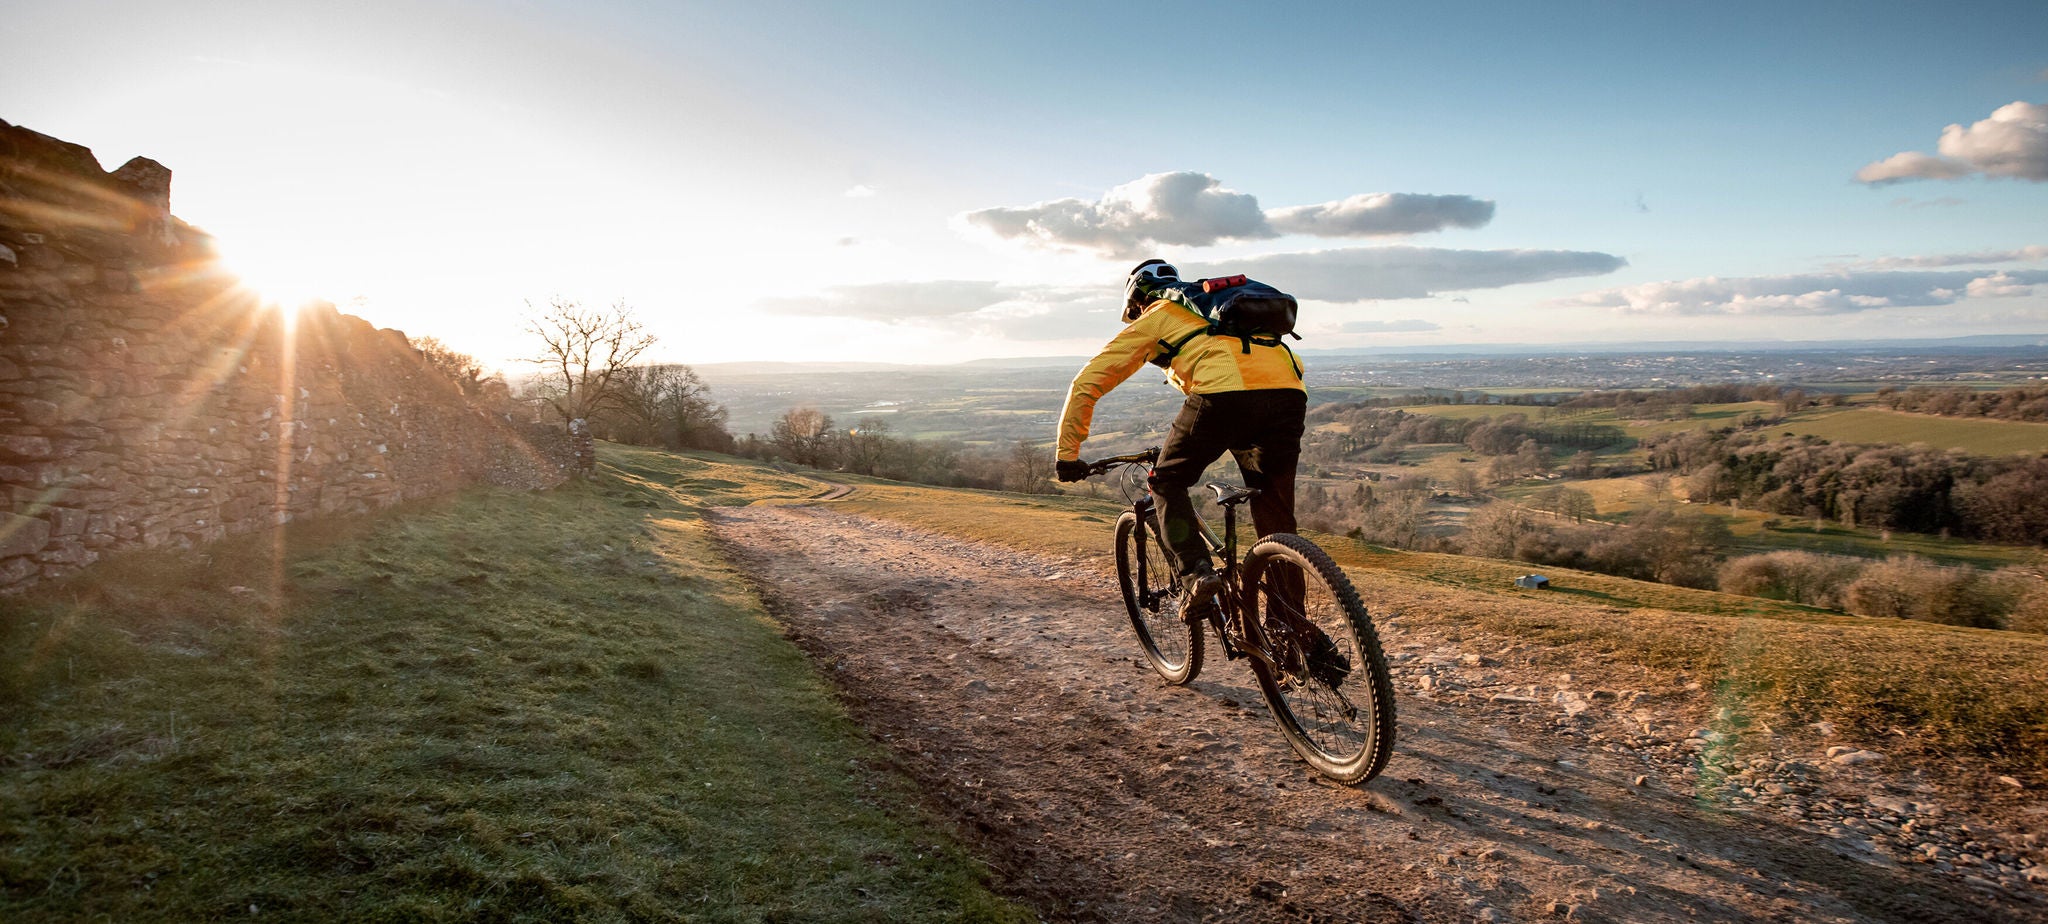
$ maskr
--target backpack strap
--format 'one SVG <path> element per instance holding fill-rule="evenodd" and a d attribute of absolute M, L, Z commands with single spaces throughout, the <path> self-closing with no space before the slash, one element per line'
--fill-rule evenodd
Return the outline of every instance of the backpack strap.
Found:
<path fill-rule="evenodd" d="M 1193 330 L 1171 342 L 1163 339 L 1156 341 L 1163 350 L 1162 354 L 1149 362 L 1165 369 L 1184 347 L 1196 337 L 1216 333 L 1213 327 Z M 1251 346 L 1278 347 L 1287 352 L 1292 367 L 1298 378 L 1303 374 L 1298 361 L 1281 336 L 1239 335 L 1233 335 L 1242 343 L 1242 353 L 1249 355 Z M 1295 334 L 1297 340 L 1302 339 Z"/>
<path fill-rule="evenodd" d="M 1164 351 L 1161 355 L 1151 360 L 1151 363 L 1165 369 L 1184 347 L 1196 337 L 1211 333 L 1208 328 L 1200 328 L 1189 332 L 1170 343 L 1163 339 L 1157 341 Z"/>

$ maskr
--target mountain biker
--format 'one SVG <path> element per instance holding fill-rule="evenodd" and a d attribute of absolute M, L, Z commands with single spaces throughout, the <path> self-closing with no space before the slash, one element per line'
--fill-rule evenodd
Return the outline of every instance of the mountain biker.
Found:
<path fill-rule="evenodd" d="M 1061 415 L 1056 450 L 1056 475 L 1061 482 L 1079 481 L 1089 473 L 1079 457 L 1098 399 L 1150 362 L 1168 369 L 1168 381 L 1187 395 L 1148 479 L 1181 586 L 1182 617 L 1193 622 L 1214 612 L 1214 597 L 1222 588 L 1188 493 L 1208 466 L 1227 450 L 1237 460 L 1246 486 L 1260 491 L 1249 503 L 1257 536 L 1295 531 L 1294 502 L 1296 471 L 1307 403 L 1300 360 L 1277 337 L 1271 342 L 1242 343 L 1237 337 L 1207 336 L 1208 321 L 1187 307 L 1159 296 L 1171 287 L 1200 291 L 1201 281 L 1181 282 L 1176 268 L 1160 259 L 1147 259 L 1127 275 L 1122 329 L 1075 377 Z"/>

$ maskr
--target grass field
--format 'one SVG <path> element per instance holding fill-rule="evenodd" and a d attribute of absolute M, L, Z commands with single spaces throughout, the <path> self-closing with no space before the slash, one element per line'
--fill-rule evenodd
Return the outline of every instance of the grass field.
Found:
<path fill-rule="evenodd" d="M 2048 452 L 2048 424 L 1986 419 L 1954 418 L 1904 413 L 1877 408 L 1849 407 L 1805 409 L 1782 423 L 1772 425 L 1771 432 L 1790 432 L 1845 443 L 1925 443 L 1940 449 L 1958 449 L 1975 454 L 1992 455 Z"/>
<path fill-rule="evenodd" d="M 125 555 L 28 596 L 0 601 L 0 921 L 209 920 L 248 916 L 317 921 L 556 920 L 786 921 L 1031 920 L 984 889 L 981 869 L 941 835 L 816 676 L 706 539 L 701 507 L 816 496 L 826 485 L 753 465 L 605 447 L 606 477 L 542 494 L 482 490 L 365 519 L 292 529 L 279 559 L 265 540 L 245 537 L 194 553 Z"/>

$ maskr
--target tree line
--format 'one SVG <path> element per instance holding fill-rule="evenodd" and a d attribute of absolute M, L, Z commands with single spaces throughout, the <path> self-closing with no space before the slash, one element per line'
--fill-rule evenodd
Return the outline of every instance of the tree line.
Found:
<path fill-rule="evenodd" d="M 987 489 L 1040 494 L 1057 493 L 1050 450 L 1021 439 L 1010 446 L 978 446 L 954 440 L 922 440 L 894 435 L 886 417 L 864 416 L 848 427 L 835 422 L 830 415 L 810 406 L 789 409 L 774 421 L 767 437 L 750 433 L 739 439 L 731 452 L 749 458 L 936 486 Z"/>
<path fill-rule="evenodd" d="M 1731 501 L 1753 509 L 1799 517 L 1838 520 L 1846 526 L 1901 530 L 2023 544 L 2048 544 L 2048 456 L 1984 457 L 1924 446 L 1838 444 L 1810 436 L 1771 437 L 1760 433 L 1698 430 L 1647 438 L 1643 443 L 1650 467 L 1683 475 L 1688 498 L 1696 502 Z"/>
<path fill-rule="evenodd" d="M 429 336 L 413 341 L 429 368 L 442 374 L 483 408 L 510 417 L 540 407 L 563 424 L 580 425 L 593 439 L 669 449 L 714 451 L 785 464 L 950 487 L 1000 489 L 1027 493 L 1055 493 L 1050 452 L 1023 440 L 1009 447 L 975 446 L 955 441 L 924 441 L 894 436 L 885 417 L 870 416 L 844 427 L 814 407 L 791 408 L 774 422 L 768 435 L 733 436 L 728 413 L 693 369 L 686 365 L 638 362 L 656 342 L 621 301 L 601 310 L 559 297 L 539 307 L 529 304 L 525 327 L 540 347 L 527 361 L 538 373 L 516 391 L 498 374 L 486 374 L 478 361 Z"/>
<path fill-rule="evenodd" d="M 1967 417 L 2036 422 L 2048 422 L 2048 386 L 2011 388 L 1995 391 L 1982 391 L 1960 386 L 1946 387 L 1912 386 L 1903 390 L 1887 385 L 1876 393 L 1878 404 L 1893 410 L 1942 416 Z"/>

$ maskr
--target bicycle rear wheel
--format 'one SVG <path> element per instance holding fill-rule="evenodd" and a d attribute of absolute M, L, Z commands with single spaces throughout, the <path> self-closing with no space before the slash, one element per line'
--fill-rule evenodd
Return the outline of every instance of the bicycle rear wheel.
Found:
<path fill-rule="evenodd" d="M 1261 689 L 1286 738 L 1298 754 L 1325 776 L 1345 784 L 1363 783 L 1379 774 L 1391 756 L 1396 727 L 1392 687 L 1384 654 L 1368 614 L 1350 580 L 1318 546 L 1294 534 L 1280 533 L 1262 538 L 1248 553 L 1243 574 L 1262 612 L 1254 622 L 1258 643 L 1275 661 L 1271 666 L 1254 656 L 1251 664 Z"/>
<path fill-rule="evenodd" d="M 1157 518 L 1148 517 L 1141 528 L 1136 512 L 1126 511 L 1117 521 L 1115 554 L 1119 580 L 1127 611 L 1144 654 L 1156 672 L 1170 684 L 1188 684 L 1200 671 L 1204 637 L 1199 626 L 1183 622 L 1172 570 L 1157 542 Z"/>

